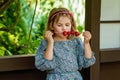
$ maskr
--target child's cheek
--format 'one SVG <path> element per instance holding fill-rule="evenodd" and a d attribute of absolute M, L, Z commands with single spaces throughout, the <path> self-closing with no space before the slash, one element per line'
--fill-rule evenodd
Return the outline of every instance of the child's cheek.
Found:
<path fill-rule="evenodd" d="M 64 32 L 60 29 L 57 29 L 58 34 L 59 33 L 60 33 Z"/>

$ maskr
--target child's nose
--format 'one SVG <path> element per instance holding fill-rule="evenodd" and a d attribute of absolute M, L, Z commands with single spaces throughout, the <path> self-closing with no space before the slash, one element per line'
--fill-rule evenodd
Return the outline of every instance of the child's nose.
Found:
<path fill-rule="evenodd" d="M 66 30 L 66 26 L 63 26 L 63 30 Z"/>

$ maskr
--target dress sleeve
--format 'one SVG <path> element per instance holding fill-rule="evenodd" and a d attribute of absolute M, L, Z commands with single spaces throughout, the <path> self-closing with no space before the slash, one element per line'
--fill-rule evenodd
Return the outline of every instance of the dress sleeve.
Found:
<path fill-rule="evenodd" d="M 44 40 L 42 41 L 41 42 L 41 43 L 36 52 L 35 59 L 35 67 L 40 70 L 41 70 L 41 71 L 54 69 L 56 67 L 56 63 L 54 57 L 52 60 L 48 60 L 44 58 L 44 53 L 46 49 L 46 44 L 48 43 Z"/>
<path fill-rule="evenodd" d="M 80 38 L 75 39 L 77 40 L 77 51 L 76 49 L 77 53 L 77 56 L 78 64 L 80 71 L 82 68 L 86 68 L 89 67 L 94 64 L 96 59 L 95 60 L 94 52 L 92 52 L 92 57 L 89 59 L 85 57 L 84 52 L 84 47 L 83 43 Z"/>

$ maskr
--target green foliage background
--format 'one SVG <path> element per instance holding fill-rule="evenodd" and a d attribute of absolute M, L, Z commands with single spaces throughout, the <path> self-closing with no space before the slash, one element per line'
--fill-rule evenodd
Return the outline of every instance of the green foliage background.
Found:
<path fill-rule="evenodd" d="M 0 14 L 0 56 L 9 56 L 16 55 L 31 54 L 35 54 L 36 49 L 38 46 L 40 42 L 43 38 L 43 35 L 45 27 L 49 12 L 53 7 L 65 7 L 72 11 L 74 15 L 78 28 L 79 31 L 82 32 L 84 28 L 84 24 L 85 6 L 85 0 L 36 0 L 14 0 L 14 2 L 6 9 Z M 5 2 L 2 0 L 3 2 L 0 2 L 0 6 L 1 8 L 1 4 Z M 36 10 L 36 12 L 35 9 L 35 5 L 37 5 Z M 35 11 L 35 15 L 34 16 L 34 11 Z M 31 33 L 30 31 L 31 29 Z"/>

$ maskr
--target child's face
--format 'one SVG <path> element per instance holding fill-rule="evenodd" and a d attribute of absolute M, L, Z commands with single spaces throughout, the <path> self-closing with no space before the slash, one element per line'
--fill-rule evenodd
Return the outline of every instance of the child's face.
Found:
<path fill-rule="evenodd" d="M 59 35 L 63 36 L 63 32 L 66 31 L 71 31 L 71 21 L 68 17 L 62 16 L 61 16 L 58 21 L 59 22 L 55 23 L 53 29 L 54 27 L 54 31 L 55 35 Z"/>

